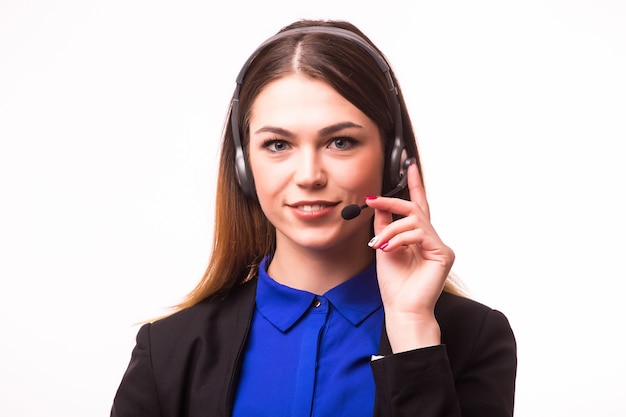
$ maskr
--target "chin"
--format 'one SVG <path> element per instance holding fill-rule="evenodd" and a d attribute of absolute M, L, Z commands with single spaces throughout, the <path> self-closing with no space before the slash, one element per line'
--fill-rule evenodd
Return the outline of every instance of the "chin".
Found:
<path fill-rule="evenodd" d="M 369 237 L 358 238 L 359 233 L 355 232 L 349 233 L 346 230 L 341 233 L 337 230 L 318 229 L 302 231 L 297 235 L 292 237 L 286 236 L 292 243 L 306 250 L 317 251 L 325 251 L 333 249 L 346 248 L 351 251 L 361 244 L 366 245 Z"/>

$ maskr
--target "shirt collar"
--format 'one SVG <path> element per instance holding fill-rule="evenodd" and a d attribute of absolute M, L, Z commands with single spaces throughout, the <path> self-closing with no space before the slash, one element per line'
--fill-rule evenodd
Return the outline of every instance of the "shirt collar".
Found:
<path fill-rule="evenodd" d="M 296 289 L 280 284 L 270 277 L 266 270 L 269 258 L 266 257 L 262 262 L 259 269 L 259 277 L 257 286 L 256 303 L 258 311 L 262 315 L 276 327 L 283 332 L 289 330 L 309 309 L 317 296 L 310 292 Z M 327 292 L 323 296 L 328 299 L 335 309 L 351 323 L 356 327 L 381 306 L 382 302 L 377 281 L 375 262 L 367 268 L 367 269 Z"/>

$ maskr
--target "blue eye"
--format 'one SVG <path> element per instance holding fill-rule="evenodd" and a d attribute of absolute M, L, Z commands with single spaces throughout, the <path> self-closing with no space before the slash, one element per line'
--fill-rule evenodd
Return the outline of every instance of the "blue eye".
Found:
<path fill-rule="evenodd" d="M 263 147 L 267 149 L 271 152 L 281 152 L 285 151 L 289 149 L 289 145 L 286 141 L 276 139 L 272 139 L 265 142 L 264 141 Z"/>
<path fill-rule="evenodd" d="M 357 142 L 353 139 L 348 137 L 336 137 L 331 140 L 329 146 L 339 150 L 344 150 L 352 148 Z"/>

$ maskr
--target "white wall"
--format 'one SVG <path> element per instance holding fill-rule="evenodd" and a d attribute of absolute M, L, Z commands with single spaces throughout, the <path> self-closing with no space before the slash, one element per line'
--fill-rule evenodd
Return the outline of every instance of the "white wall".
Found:
<path fill-rule="evenodd" d="M 297 17 L 343 18 L 358 24 L 386 53 L 400 78 L 419 136 L 434 224 L 457 253 L 456 271 L 471 288 L 474 298 L 506 312 L 520 344 L 516 416 L 624 416 L 624 355 L 623 260 L 625 225 L 623 144 L 626 137 L 626 8 L 620 0 L 433 1 L 365 1 L 270 2 L 1 0 L 0 9 L 0 416 L 108 416 L 112 398 L 130 357 L 138 322 L 159 314 L 186 294 L 202 275 L 209 253 L 217 145 L 236 74 L 246 57 L 260 42 Z"/>

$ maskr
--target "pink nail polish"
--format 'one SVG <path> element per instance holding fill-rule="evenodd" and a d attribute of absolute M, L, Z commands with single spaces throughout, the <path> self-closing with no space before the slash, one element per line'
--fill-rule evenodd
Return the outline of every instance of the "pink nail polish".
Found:
<path fill-rule="evenodd" d="M 388 246 L 389 244 L 389 242 L 384 242 L 386 243 L 381 244 L 379 248 L 379 249 L 384 251 Z"/>
<path fill-rule="evenodd" d="M 366 200 L 371 200 L 379 198 L 376 196 L 368 196 L 370 195 L 366 196 L 365 197 Z"/>

